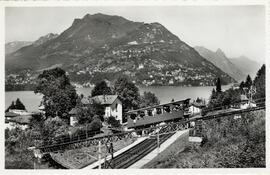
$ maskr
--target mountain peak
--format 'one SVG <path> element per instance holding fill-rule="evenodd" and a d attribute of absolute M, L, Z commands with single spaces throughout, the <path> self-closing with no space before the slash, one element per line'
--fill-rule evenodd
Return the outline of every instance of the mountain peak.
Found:
<path fill-rule="evenodd" d="M 199 53 L 201 55 L 209 61 L 211 62 L 226 73 L 232 77 L 237 80 L 242 80 L 242 79 L 245 75 L 234 65 L 230 62 L 230 61 L 226 56 L 224 52 L 219 48 L 216 51 L 216 52 L 209 50 L 208 49 L 201 46 L 199 47 L 194 47 Z"/>
<path fill-rule="evenodd" d="M 173 84 L 186 85 L 212 85 L 213 80 L 217 77 L 222 77 L 223 82 L 235 82 L 232 78 L 197 53 L 197 52 L 171 32 L 164 26 L 157 22 L 153 23 L 137 22 L 130 21 L 124 17 L 107 15 L 99 13 L 95 14 L 86 14 L 85 16 L 75 19 L 73 25 L 68 28 L 57 37 L 49 41 L 45 40 L 55 36 L 50 34 L 40 38 L 40 46 L 36 47 L 32 45 L 22 50 L 18 53 L 6 56 L 6 67 L 12 70 L 29 68 L 34 71 L 38 71 L 60 65 L 70 73 L 73 82 L 74 75 L 78 75 L 82 72 L 91 74 L 90 83 L 95 83 L 96 79 L 93 75 L 97 72 L 101 73 L 100 78 L 105 78 L 105 75 L 112 74 L 116 77 L 121 74 L 125 74 L 131 77 L 131 80 L 143 85 L 160 84 L 165 84 L 169 83 L 169 78 Z M 167 69 L 177 73 L 174 78 L 167 74 Z M 143 69 L 148 72 L 141 71 L 140 65 L 149 65 L 150 69 Z M 192 81 L 185 79 L 185 75 L 192 77 Z M 83 80 L 77 79 L 82 83 L 87 83 Z M 113 81 L 113 76 L 108 80 Z M 199 77 L 196 75 L 204 75 Z"/>
<path fill-rule="evenodd" d="M 41 37 L 33 43 L 34 46 L 38 46 L 46 42 L 59 36 L 58 34 L 50 33 L 47 34 Z"/>
<path fill-rule="evenodd" d="M 86 19 L 86 21 L 91 20 L 89 21 L 93 20 L 97 20 L 112 21 L 116 21 L 114 20 L 121 21 L 128 21 L 128 20 L 120 16 L 114 15 L 109 15 L 101 13 L 97 13 L 92 15 L 88 13 L 89 14 L 87 14 L 81 19 L 85 21 Z"/>
<path fill-rule="evenodd" d="M 223 53 L 223 52 L 219 47 L 216 51 L 216 53 Z"/>
<path fill-rule="evenodd" d="M 225 53 L 219 48 L 216 50 L 216 54 L 218 54 L 220 56 L 226 57 Z"/>

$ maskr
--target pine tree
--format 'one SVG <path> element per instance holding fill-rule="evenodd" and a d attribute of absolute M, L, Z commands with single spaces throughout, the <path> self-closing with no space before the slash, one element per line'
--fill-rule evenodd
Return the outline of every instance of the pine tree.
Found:
<path fill-rule="evenodd" d="M 241 81 L 239 88 L 242 89 L 245 87 L 245 82 L 243 81 Z"/>
<path fill-rule="evenodd" d="M 250 88 L 252 84 L 252 80 L 250 76 L 251 75 L 248 75 L 245 82 L 245 87 L 247 87 L 249 89 Z"/>
<path fill-rule="evenodd" d="M 218 92 L 218 93 L 222 91 L 221 88 L 221 83 L 220 78 L 218 78 L 216 84 L 216 92 Z"/>
<path fill-rule="evenodd" d="M 263 65 L 259 70 L 257 73 L 257 74 L 254 80 L 254 86 L 256 87 L 256 91 L 255 98 L 264 98 L 265 96 L 265 64 L 263 64 Z"/>
<path fill-rule="evenodd" d="M 22 110 L 26 110 L 25 106 L 24 105 L 20 100 L 18 97 L 15 103 L 16 110 L 17 109 Z"/>
<path fill-rule="evenodd" d="M 7 112 L 11 109 L 16 109 L 16 107 L 14 101 L 12 101 L 11 105 L 7 108 L 5 112 Z"/>

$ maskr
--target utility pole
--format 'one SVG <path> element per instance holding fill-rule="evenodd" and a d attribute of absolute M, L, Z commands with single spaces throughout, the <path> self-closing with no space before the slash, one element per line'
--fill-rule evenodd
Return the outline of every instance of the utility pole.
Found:
<path fill-rule="evenodd" d="M 160 150 L 159 151 L 160 144 L 159 131 L 157 133 L 157 154 L 159 154 Z"/>
<path fill-rule="evenodd" d="M 34 165 L 34 169 L 36 169 L 36 159 L 35 157 L 33 161 Z"/>
<path fill-rule="evenodd" d="M 249 105 L 251 105 L 253 99 L 253 95 L 256 93 L 256 87 L 252 86 L 251 85 L 249 92 Z"/>
<path fill-rule="evenodd" d="M 99 169 L 101 169 L 101 142 L 99 139 L 98 148 L 98 159 L 99 165 Z"/>

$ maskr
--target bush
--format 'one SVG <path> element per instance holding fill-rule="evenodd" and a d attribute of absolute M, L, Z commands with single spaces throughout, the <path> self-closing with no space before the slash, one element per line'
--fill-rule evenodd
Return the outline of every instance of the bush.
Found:
<path fill-rule="evenodd" d="M 111 116 L 109 118 L 108 116 L 107 123 L 113 127 L 117 128 L 121 126 L 120 122 L 118 121 L 120 120 L 116 120 L 115 117 Z"/>

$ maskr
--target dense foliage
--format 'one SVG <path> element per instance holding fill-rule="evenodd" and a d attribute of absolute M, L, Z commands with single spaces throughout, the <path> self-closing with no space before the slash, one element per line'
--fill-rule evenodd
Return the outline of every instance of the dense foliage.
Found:
<path fill-rule="evenodd" d="M 96 84 L 94 88 L 91 92 L 91 96 L 93 97 L 99 95 L 110 95 L 112 94 L 112 90 L 111 89 L 104 80 L 102 81 L 101 81 L 97 83 Z"/>
<path fill-rule="evenodd" d="M 254 85 L 256 88 L 256 95 L 255 93 L 254 98 L 258 99 L 259 98 L 265 98 L 265 72 L 266 74 L 265 70 L 266 72 L 265 67 L 265 63 L 259 70 L 257 73 L 257 74 L 254 80 Z"/>
<path fill-rule="evenodd" d="M 150 92 L 144 92 L 142 96 L 141 97 L 140 102 L 141 100 L 140 104 L 140 108 L 146 107 L 149 106 L 158 105 L 160 102 L 158 98 L 154 93 Z"/>
<path fill-rule="evenodd" d="M 221 119 L 206 120 L 203 124 L 204 139 L 204 144 L 202 145 L 191 143 L 187 146 L 183 152 L 179 152 L 169 157 L 161 156 L 159 160 L 154 162 L 150 162 L 145 168 L 251 168 L 266 167 L 265 129 L 265 111 L 259 111 L 240 115 L 242 118 L 234 119 L 233 115 Z"/>
<path fill-rule="evenodd" d="M 107 118 L 107 123 L 113 127 L 116 128 L 120 127 L 121 125 L 119 121 L 114 118 L 116 117 L 111 116 Z"/>
<path fill-rule="evenodd" d="M 56 69 L 52 69 L 43 71 L 43 73 L 38 76 L 37 83 L 38 81 L 37 86 L 35 90 L 35 93 L 39 93 L 43 94 L 42 105 L 44 105 L 45 109 L 45 113 L 46 117 L 54 117 L 58 116 L 63 119 L 68 119 L 68 113 L 74 106 L 75 108 L 77 96 L 75 88 L 71 85 L 69 79 L 66 74 L 65 71 L 59 68 L 54 68 Z"/>
<path fill-rule="evenodd" d="M 20 129 L 20 128 L 10 129 L 12 130 L 6 129 L 5 132 L 5 168 L 8 169 L 32 169 L 33 167 L 33 162 L 34 156 L 33 158 L 33 153 L 27 150 L 28 146 L 33 143 L 33 139 L 30 136 L 30 132 L 26 132 Z"/>
<path fill-rule="evenodd" d="M 213 89 L 208 105 L 208 108 L 213 108 L 221 106 L 227 106 L 229 105 L 240 101 L 241 90 L 235 90 L 231 88 L 223 92 L 217 92 Z"/>
<path fill-rule="evenodd" d="M 139 107 L 140 97 L 139 90 L 137 86 L 133 83 L 126 77 L 119 77 L 116 81 L 114 85 L 114 93 L 118 95 L 119 98 L 123 105 L 123 114 L 129 110 L 132 109 L 136 109 Z M 125 116 L 124 117 L 125 119 Z"/>

